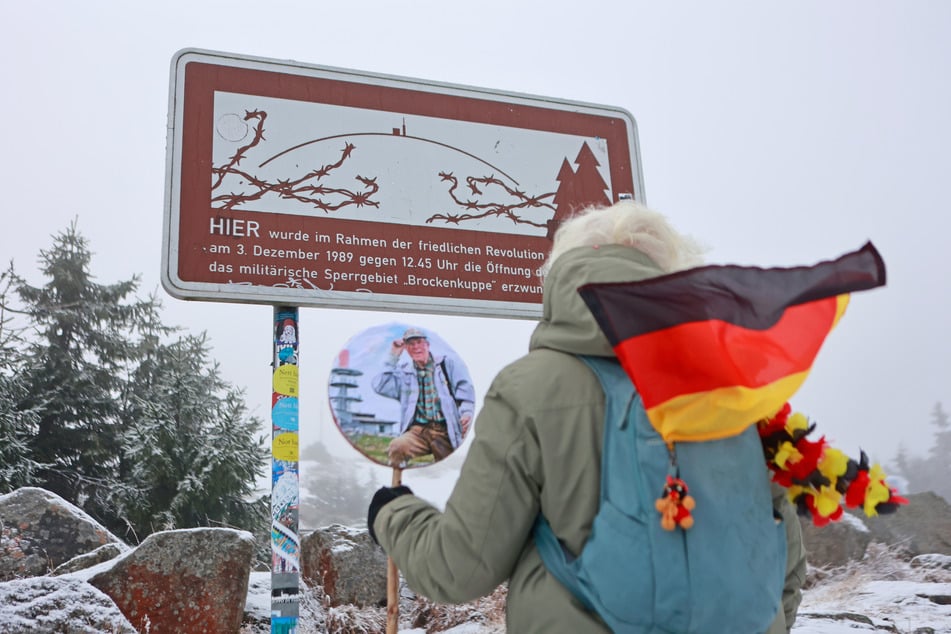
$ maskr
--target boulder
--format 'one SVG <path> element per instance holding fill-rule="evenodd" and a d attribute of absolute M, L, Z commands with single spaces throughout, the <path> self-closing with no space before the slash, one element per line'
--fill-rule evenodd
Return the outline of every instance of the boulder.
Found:
<path fill-rule="evenodd" d="M 938 554 L 922 554 L 914 557 L 910 562 L 911 568 L 928 570 L 947 571 L 951 571 L 951 556 Z"/>
<path fill-rule="evenodd" d="M 366 529 L 357 529 L 335 524 L 316 530 L 302 539 L 301 550 L 302 576 L 311 583 L 322 587 L 332 606 L 351 604 L 363 607 L 385 605 L 386 593 L 387 557 L 381 548 L 373 542 Z"/>
<path fill-rule="evenodd" d="M 23 577 L 42 575 L 77 556 L 94 550 L 106 544 L 122 545 L 121 541 L 90 516 L 55 494 L 40 488 L 24 487 L 0 496 L 0 581 Z"/>
<path fill-rule="evenodd" d="M 255 542 L 249 532 L 220 528 L 202 528 L 167 531 L 151 534 L 137 548 L 106 568 L 91 575 L 87 581 L 110 597 L 130 622 L 140 631 L 155 634 L 187 632 L 192 633 L 235 633 L 239 630 L 247 596 L 251 563 Z"/>
<path fill-rule="evenodd" d="M 807 563 L 815 567 L 840 567 L 851 561 L 861 561 L 873 536 L 861 519 L 845 512 L 839 521 L 830 523 L 821 527 L 815 527 L 810 518 L 800 517 L 804 545 L 807 555 Z"/>
<path fill-rule="evenodd" d="M 2 615 L 0 630 L 6 634 L 35 634 L 43 632 L 60 632 L 74 634 L 93 632 L 107 632 L 117 634 L 136 634 L 136 630 L 109 597 L 81 580 L 58 577 L 34 577 L 0 583 L 0 608 Z"/>
<path fill-rule="evenodd" d="M 52 576 L 58 576 L 86 569 L 104 562 L 111 560 L 128 551 L 128 547 L 123 545 L 110 543 L 89 552 L 78 556 L 56 567 L 50 574 Z"/>
<path fill-rule="evenodd" d="M 930 492 L 905 495 L 910 502 L 891 514 L 868 517 L 859 509 L 848 509 L 841 520 L 817 529 L 808 518 L 800 517 L 803 533 L 803 538 L 809 564 L 818 567 L 834 567 L 863 559 L 869 542 L 877 542 L 902 550 L 908 558 L 926 554 L 951 555 L 951 506 L 942 497 Z"/>
<path fill-rule="evenodd" d="M 873 540 L 901 548 L 911 557 L 924 554 L 934 554 L 951 555 L 951 505 L 939 495 L 931 492 L 907 494 L 908 504 L 899 508 L 895 513 L 865 519 Z"/>

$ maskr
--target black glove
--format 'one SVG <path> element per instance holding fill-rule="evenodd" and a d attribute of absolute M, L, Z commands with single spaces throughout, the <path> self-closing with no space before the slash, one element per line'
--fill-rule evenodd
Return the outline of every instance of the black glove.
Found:
<path fill-rule="evenodd" d="M 374 494 L 369 507 L 367 519 L 369 534 L 373 541 L 379 545 L 373 526 L 373 524 L 379 512 L 386 504 L 403 495 L 412 494 L 411 488 L 405 486 L 399 486 L 395 487 L 382 487 Z"/>

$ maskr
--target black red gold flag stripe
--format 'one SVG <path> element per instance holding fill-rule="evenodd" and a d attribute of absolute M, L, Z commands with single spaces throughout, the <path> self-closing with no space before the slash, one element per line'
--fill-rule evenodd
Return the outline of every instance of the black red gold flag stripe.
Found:
<path fill-rule="evenodd" d="M 850 293 L 885 285 L 885 264 L 870 241 L 859 250 L 808 267 L 766 268 L 725 265 L 704 266 L 636 282 L 589 284 L 578 289 L 638 390 L 652 424 L 667 441 L 707 440 L 735 435 L 762 418 L 774 414 L 805 381 L 823 341 L 844 313 Z"/>

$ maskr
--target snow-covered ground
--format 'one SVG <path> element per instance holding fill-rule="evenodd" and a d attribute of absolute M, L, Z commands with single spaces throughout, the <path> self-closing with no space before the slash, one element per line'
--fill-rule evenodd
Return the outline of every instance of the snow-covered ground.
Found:
<path fill-rule="evenodd" d="M 951 633 L 951 557 L 936 555 L 918 557 L 915 567 L 874 544 L 864 562 L 839 570 L 812 575 L 822 579 L 806 590 L 793 632 L 797 634 L 856 634 L 862 632 L 892 632 L 898 634 Z M 34 622 L 35 629 L 28 628 L 21 617 L 24 602 L 33 602 L 40 611 L 47 602 L 28 589 L 27 579 L 15 583 L 24 588 L 22 597 L 0 602 L 0 633 L 46 632 L 43 618 Z M 249 634 L 268 631 L 270 573 L 252 573 L 246 609 L 260 625 L 247 625 L 241 632 Z M 69 575 L 57 589 L 57 609 L 70 612 L 70 600 L 78 606 L 89 603 L 89 593 L 81 593 L 80 575 Z M 463 623 L 443 631 L 449 634 L 504 634 L 504 628 L 501 624 Z M 341 609 L 336 618 L 353 618 L 379 622 L 380 610 L 368 610 L 365 615 L 357 610 Z M 306 617 L 301 619 L 300 634 L 309 634 L 326 630 L 322 624 L 309 622 Z M 310 616 L 322 610 L 318 601 L 309 601 Z M 402 629 L 400 634 L 425 634 L 424 629 Z M 464 610 L 457 622 L 469 617 Z M 72 598 L 63 595 L 72 592 Z"/>
<path fill-rule="evenodd" d="M 797 634 L 856 634 L 862 632 L 893 632 L 901 634 L 926 633 L 951 633 L 951 582 L 869 579 L 857 573 L 825 582 L 805 592 L 802 606 L 793 632 Z M 269 607 L 269 573 L 253 573 L 246 608 L 266 624 Z M 30 630 L 13 610 L 23 608 L 23 603 L 0 605 L 0 632 L 46 632 L 42 619 L 33 623 L 38 629 Z M 449 634 L 503 634 L 503 626 L 474 623 L 465 623 L 443 631 Z M 73 588 L 76 604 L 88 604 L 89 596 Z M 300 630 L 304 633 L 321 631 L 302 620 Z M 399 634 L 425 634 L 425 629 L 402 629 Z M 60 610 L 69 611 L 69 600 L 59 595 Z M 243 631 L 248 634 L 269 631 L 266 627 L 257 628 L 247 627 Z M 60 594 L 69 588 L 62 588 Z"/>
<path fill-rule="evenodd" d="M 854 634 L 865 631 L 872 632 L 890 631 L 909 634 L 918 632 L 951 633 L 951 583 L 921 583 L 910 581 L 870 581 L 849 587 L 840 587 L 838 596 L 826 596 L 827 588 L 818 588 L 806 592 L 793 632 L 804 634 Z"/>
<path fill-rule="evenodd" d="M 883 547 L 873 543 L 865 561 L 833 574 L 805 592 L 794 632 L 804 634 L 853 634 L 864 631 L 888 631 L 902 633 L 951 633 L 951 557 L 936 555 L 921 556 L 915 560 L 916 567 L 894 557 Z"/>
<path fill-rule="evenodd" d="M 873 545 L 865 562 L 840 570 L 828 572 L 824 579 L 805 591 L 798 618 L 793 630 L 794 634 L 857 634 L 861 632 L 891 632 L 899 634 L 951 633 L 951 557 L 935 555 L 919 558 L 917 563 L 932 565 L 915 567 L 891 554 L 883 547 Z M 248 609 L 266 620 L 269 606 L 269 573 L 254 573 L 249 592 Z M 502 626 L 465 623 L 443 631 L 447 634 L 501 634 L 505 630 Z M 424 629 L 402 629 L 399 634 L 426 634 Z M 301 630 L 306 634 L 310 631 L 302 619 Z"/>

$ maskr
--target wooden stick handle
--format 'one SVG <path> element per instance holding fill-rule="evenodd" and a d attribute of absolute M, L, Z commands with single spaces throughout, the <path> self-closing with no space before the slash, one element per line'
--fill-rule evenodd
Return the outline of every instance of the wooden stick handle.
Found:
<path fill-rule="evenodd" d="M 398 634 L 399 610 L 399 572 L 394 561 L 388 556 L 387 563 L 387 613 L 386 634 Z M 392 487 L 401 486 L 401 477 L 402 469 L 394 467 L 392 478 Z"/>

